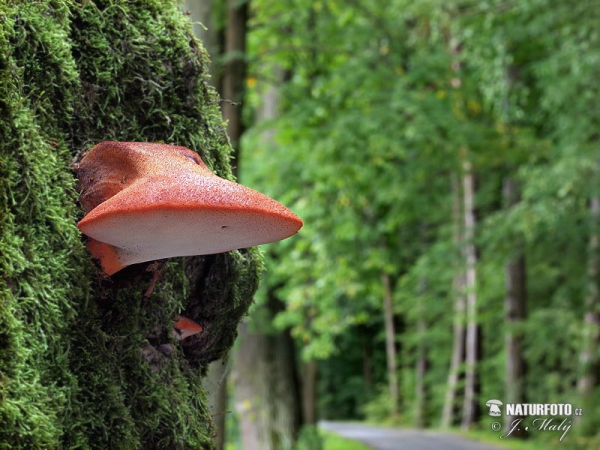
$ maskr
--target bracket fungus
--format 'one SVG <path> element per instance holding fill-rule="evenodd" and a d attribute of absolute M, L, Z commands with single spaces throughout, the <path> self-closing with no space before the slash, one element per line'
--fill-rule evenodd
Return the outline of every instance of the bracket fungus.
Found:
<path fill-rule="evenodd" d="M 174 324 L 174 337 L 178 340 L 182 340 L 188 337 L 198 333 L 202 331 L 202 327 L 195 322 L 188 318 L 183 316 L 178 316 L 177 320 Z"/>
<path fill-rule="evenodd" d="M 185 147 L 154 143 L 120 142 L 102 142 L 90 149 L 77 166 L 79 182 L 80 200 L 86 216 L 77 224 L 82 233 L 89 237 L 88 247 L 95 258 L 99 259 L 103 270 L 109 276 L 132 264 L 179 256 L 207 255 L 279 241 L 295 234 L 303 226 L 302 220 L 280 203 L 254 190 L 219 177 L 211 172 L 196 153 Z"/>
<path fill-rule="evenodd" d="M 89 238 L 87 246 L 94 258 L 98 259 L 105 274 L 109 276 L 132 264 L 179 256 L 207 255 L 279 241 L 295 234 L 303 226 L 302 220 L 280 203 L 254 190 L 219 177 L 209 170 L 197 153 L 185 147 L 154 143 L 126 142 L 107 142 L 94 145 L 76 166 L 80 199 L 85 215 L 78 225 L 79 230 Z M 202 328 L 189 319 L 181 317 L 175 326 L 181 339 L 199 332 Z"/>

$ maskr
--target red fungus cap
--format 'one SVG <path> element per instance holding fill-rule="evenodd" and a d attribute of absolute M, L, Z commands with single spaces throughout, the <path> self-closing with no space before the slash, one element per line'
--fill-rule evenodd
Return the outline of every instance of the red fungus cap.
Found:
<path fill-rule="evenodd" d="M 78 224 L 80 231 L 92 239 L 88 245 L 94 257 L 99 258 L 104 271 L 110 275 L 131 264 L 172 257 L 212 254 L 278 241 L 294 235 L 303 225 L 302 220 L 280 203 L 254 190 L 219 177 L 210 171 L 195 152 L 183 147 L 152 143 L 103 142 L 93 147 L 78 164 L 80 199 L 86 215 Z"/>
<path fill-rule="evenodd" d="M 178 316 L 177 320 L 174 324 L 175 331 L 174 333 L 176 340 L 182 340 L 186 338 L 196 334 L 202 331 L 203 329 L 200 325 L 188 318 L 184 316 Z"/>

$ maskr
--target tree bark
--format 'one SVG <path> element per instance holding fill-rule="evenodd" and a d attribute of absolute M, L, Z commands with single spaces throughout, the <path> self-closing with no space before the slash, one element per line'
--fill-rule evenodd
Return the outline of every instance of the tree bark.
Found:
<path fill-rule="evenodd" d="M 248 323 L 240 323 L 239 332 L 241 338 L 235 356 L 232 380 L 235 386 L 235 410 L 239 417 L 241 441 L 243 450 L 269 450 L 273 448 L 269 439 L 269 433 L 264 431 L 270 424 L 269 416 L 267 410 L 271 386 L 268 374 L 271 369 L 267 361 L 267 336 L 261 333 L 251 333 Z"/>
<path fill-rule="evenodd" d="M 600 384 L 600 358 L 598 350 L 600 346 L 600 220 L 600 197 L 594 195 L 590 201 L 589 209 L 590 219 L 590 234 L 588 246 L 588 285 L 586 301 L 586 310 L 583 323 L 583 344 L 580 356 L 580 367 L 581 373 L 577 387 L 585 406 L 590 402 L 594 388 Z M 578 421 L 584 424 L 583 434 L 589 434 L 594 433 L 593 420 L 584 417 Z M 591 404 L 589 408 L 594 408 Z"/>
<path fill-rule="evenodd" d="M 521 246 L 517 246 L 513 255 L 509 257 L 505 267 L 506 293 L 505 300 L 505 324 L 507 330 L 505 336 L 506 354 L 505 403 L 525 403 L 525 393 L 524 389 L 525 379 L 525 360 L 523 356 L 523 338 L 522 331 L 517 328 L 526 320 L 526 271 L 525 258 Z M 512 177 L 505 177 L 504 181 L 503 192 L 506 207 L 509 208 L 518 203 L 519 199 L 518 189 Z M 508 416 L 503 419 L 505 428 L 510 426 L 519 416 Z M 524 438 L 527 434 L 523 427 L 513 431 L 513 436 Z"/>
<path fill-rule="evenodd" d="M 236 409 L 240 418 L 241 437 L 243 450 L 291 450 L 297 439 L 302 422 L 300 387 L 296 369 L 295 346 L 289 330 L 283 332 L 271 334 L 259 331 L 251 331 L 247 322 L 240 326 L 240 343 L 235 356 L 234 369 L 234 381 L 236 389 Z M 272 295 L 266 308 L 273 315 L 281 310 L 283 304 Z"/>
<path fill-rule="evenodd" d="M 214 435 L 215 450 L 222 450 L 225 448 L 226 436 L 226 418 L 229 411 L 227 411 L 228 393 L 227 384 L 229 369 L 229 361 L 226 356 L 214 362 L 209 365 L 204 385 L 207 391 L 207 404 L 214 424 L 216 429 Z"/>
<path fill-rule="evenodd" d="M 363 379 L 366 391 L 369 396 L 373 391 L 373 371 L 372 350 L 372 335 L 370 334 L 370 330 L 366 327 L 361 327 L 362 345 L 362 363 Z"/>
<path fill-rule="evenodd" d="M 415 416 L 414 423 L 416 428 L 424 428 L 427 426 L 426 419 L 426 410 L 427 392 L 425 378 L 428 367 L 427 350 L 424 339 L 424 336 L 426 332 L 426 323 L 423 317 L 420 317 L 417 323 L 417 333 L 420 337 L 417 352 L 416 382 L 415 393 Z"/>
<path fill-rule="evenodd" d="M 102 141 L 148 141 L 182 145 L 197 151 L 220 176 L 231 177 L 228 143 L 215 92 L 207 86 L 207 54 L 194 38 L 182 13 L 173 2 L 114 2 L 99 0 L 88 2 L 0 2 L 0 79 L 0 239 L 0 387 L 0 448 L 213 448 L 211 422 L 204 400 L 201 366 L 222 355 L 232 346 L 239 318 L 245 314 L 258 284 L 260 257 L 254 249 L 200 258 L 174 258 L 157 271 L 158 264 L 137 264 L 104 279 L 88 253 L 76 224 L 81 217 L 72 166 L 88 148 Z M 173 321 L 182 308 L 197 306 L 197 299 L 185 296 L 192 286 L 202 286 L 202 311 L 218 311 L 212 316 L 198 314 L 204 330 L 198 341 L 191 337 L 177 343 L 172 337 Z M 199 268 L 190 279 L 186 278 L 186 261 Z"/>
<path fill-rule="evenodd" d="M 302 391 L 303 413 L 303 425 L 308 425 L 317 426 L 317 407 L 316 403 L 317 399 L 318 364 L 317 360 L 311 360 L 304 363 L 302 370 Z"/>
<path fill-rule="evenodd" d="M 397 418 L 399 411 L 399 391 L 397 369 L 394 319 L 393 298 L 393 294 L 390 276 L 386 273 L 382 273 L 381 279 L 383 290 L 383 307 L 386 341 L 386 349 L 387 369 L 388 387 L 390 396 L 391 410 L 391 415 L 392 419 Z"/>
<path fill-rule="evenodd" d="M 186 0 L 184 3 L 184 8 L 191 20 L 191 24 L 195 35 L 203 44 L 211 58 L 209 66 L 210 79 L 210 83 L 219 93 L 223 93 L 222 78 L 223 70 L 222 65 L 225 37 L 224 29 L 219 24 L 218 15 L 215 11 L 215 2 L 219 0 Z"/>
<path fill-rule="evenodd" d="M 224 117 L 227 122 L 227 133 L 234 150 L 232 161 L 234 173 L 237 177 L 240 172 L 240 140 L 245 128 L 243 123 L 242 104 L 244 100 L 246 77 L 246 47 L 249 1 L 227 0 L 227 22 L 225 36 L 225 57 L 222 94 L 223 104 L 222 108 Z"/>
<path fill-rule="evenodd" d="M 474 241 L 476 223 L 475 202 L 475 178 L 470 161 L 465 159 L 463 167 L 464 173 L 463 178 L 465 242 L 465 250 L 466 274 L 465 279 L 467 327 L 466 325 L 465 384 L 463 414 L 461 429 L 467 430 L 476 422 L 478 414 L 478 379 L 479 335 L 477 313 L 476 272 L 477 256 L 476 247 Z"/>
<path fill-rule="evenodd" d="M 464 273 L 462 270 L 454 275 L 453 284 L 454 306 L 453 333 L 453 347 L 443 411 L 441 423 L 442 428 L 448 428 L 454 424 L 456 404 L 455 400 L 458 389 L 458 384 L 461 374 L 461 369 L 464 362 L 465 346 L 465 321 L 466 303 L 464 291 Z M 463 241 L 462 230 L 464 225 L 462 220 L 461 207 L 461 194 L 459 181 L 456 176 L 452 181 L 453 207 L 453 241 L 457 249 L 462 245 Z"/>
<path fill-rule="evenodd" d="M 286 307 L 276 296 L 274 286 L 268 293 L 267 303 L 256 308 L 251 317 L 255 329 L 251 330 L 247 323 L 239 328 L 240 343 L 234 356 L 236 400 L 242 431 L 242 442 L 244 450 L 282 450 L 291 449 L 298 437 L 302 422 L 302 404 L 295 346 L 289 330 L 280 331 L 272 329 L 272 319 Z M 278 114 L 280 101 L 277 87 L 271 86 L 264 93 L 262 105 L 256 116 L 258 121 L 273 119 Z M 267 142 L 272 139 L 272 134 L 267 130 L 262 137 Z M 278 71 L 278 77 L 283 81 L 287 74 L 283 71 Z"/>

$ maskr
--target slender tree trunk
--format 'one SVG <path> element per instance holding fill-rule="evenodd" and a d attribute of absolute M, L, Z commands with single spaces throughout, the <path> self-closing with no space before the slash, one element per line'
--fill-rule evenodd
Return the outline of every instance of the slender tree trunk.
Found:
<path fill-rule="evenodd" d="M 318 362 L 315 360 L 311 360 L 303 364 L 302 377 L 302 393 L 303 411 L 304 425 L 313 425 L 313 426 L 317 424 L 317 409 L 316 404 L 317 396 Z"/>
<path fill-rule="evenodd" d="M 427 395 L 425 379 L 428 367 L 427 350 L 425 343 L 424 337 L 426 330 L 426 323 L 424 318 L 420 317 L 417 324 L 417 332 L 419 339 L 416 373 L 415 402 L 415 427 L 420 428 L 426 427 L 426 397 Z"/>
<path fill-rule="evenodd" d="M 599 287 L 600 277 L 600 197 L 594 195 L 590 201 L 590 235 L 588 247 L 588 286 L 584 319 L 583 347 L 580 356 L 581 376 L 578 382 L 578 389 L 584 404 L 592 397 L 593 390 L 600 383 L 600 357 L 598 351 L 600 344 L 600 291 Z M 591 427 L 593 422 L 584 417 L 586 423 Z M 583 433 L 590 434 L 587 424 Z"/>
<path fill-rule="evenodd" d="M 525 403 L 524 385 L 525 381 L 525 360 L 523 356 L 523 341 L 522 331 L 517 328 L 526 320 L 526 266 L 522 248 L 518 246 L 514 255 L 510 256 L 505 268 L 506 291 L 505 302 L 505 321 L 507 330 L 505 336 L 506 354 L 505 403 Z M 506 177 L 504 180 L 503 193 L 507 209 L 513 206 L 519 201 L 518 189 L 512 177 Z M 505 427 L 509 427 L 514 420 L 520 418 L 517 416 L 505 416 L 504 421 Z M 527 435 L 523 427 L 515 430 L 512 435 L 523 438 Z"/>
<path fill-rule="evenodd" d="M 523 332 L 519 328 L 526 319 L 526 265 L 522 245 L 517 243 L 512 249 L 505 266 L 505 279 L 506 293 L 504 305 L 505 315 L 505 323 L 506 369 L 504 402 L 509 403 L 525 403 L 525 394 L 524 389 L 526 368 L 523 353 Z M 510 96 L 519 75 L 519 69 L 516 65 L 508 64 L 505 71 L 506 93 L 502 103 L 502 110 L 508 136 L 511 141 L 513 135 L 511 127 L 512 120 Z M 509 175 L 503 179 L 503 194 L 505 207 L 508 211 L 520 201 L 519 190 L 513 178 Z M 509 428 L 515 420 L 523 417 L 513 415 L 504 417 L 504 426 Z M 522 426 L 513 431 L 512 436 L 524 438 L 528 435 Z"/>
<path fill-rule="evenodd" d="M 207 399 L 209 411 L 213 419 L 216 430 L 214 437 L 215 445 L 215 450 L 223 450 L 225 447 L 225 425 L 226 421 L 228 392 L 227 389 L 227 382 L 228 366 L 225 358 L 210 364 L 205 383 L 207 391 Z"/>
<path fill-rule="evenodd" d="M 308 361 L 301 363 L 301 368 L 300 375 L 302 380 L 301 384 L 303 424 L 301 425 L 316 426 L 318 421 L 317 410 L 317 399 L 319 364 L 316 358 Z M 309 330 L 315 315 L 309 312 L 309 311 L 305 311 L 305 327 Z M 288 74 L 283 74 L 287 77 Z"/>
<path fill-rule="evenodd" d="M 362 358 L 363 380 L 366 391 L 368 395 L 372 393 L 373 389 L 373 372 L 372 349 L 372 337 L 369 333 L 369 331 L 366 327 L 362 327 Z"/>
<path fill-rule="evenodd" d="M 239 146 L 241 137 L 244 131 L 244 126 L 242 118 L 242 103 L 244 99 L 247 66 L 245 53 L 246 49 L 247 27 L 249 7 L 249 1 L 227 0 L 227 22 L 225 36 L 225 63 L 222 95 L 223 103 L 222 107 L 223 115 L 227 123 L 227 132 L 234 151 L 232 161 L 234 172 L 238 176 L 240 169 L 240 153 Z"/>
<path fill-rule="evenodd" d="M 383 305 L 385 326 L 386 344 L 387 368 L 387 374 L 390 397 L 392 418 L 394 419 L 398 416 L 399 392 L 397 370 L 395 335 L 393 300 L 393 295 L 390 277 L 388 273 L 383 273 L 381 277 L 383 288 Z"/>
<path fill-rule="evenodd" d="M 274 342 L 276 364 L 275 369 L 271 374 L 273 390 L 271 400 L 273 405 L 272 414 L 273 422 L 276 426 L 271 429 L 271 433 L 276 435 L 274 450 L 283 449 L 281 450 L 291 449 L 297 441 L 304 419 L 303 415 L 301 386 L 298 369 L 296 347 L 289 328 L 271 337 Z M 271 296 L 269 309 L 276 314 L 284 310 L 285 305 L 278 299 Z"/>
<path fill-rule="evenodd" d="M 225 35 L 224 30 L 215 19 L 216 18 L 215 7 L 215 2 L 220 0 L 186 0 L 184 3 L 184 8 L 190 16 L 193 31 L 196 37 L 200 39 L 211 58 L 211 62 L 209 66 L 210 77 L 210 84 L 220 93 L 222 93 L 222 73 L 221 60 L 223 56 Z"/>
<path fill-rule="evenodd" d="M 210 364 L 207 373 L 204 384 L 207 394 L 207 404 L 215 426 L 216 430 L 214 434 L 215 450 L 223 450 L 225 447 L 225 430 L 226 416 L 229 412 L 227 408 L 228 393 L 227 386 L 227 378 L 229 370 L 228 358 L 225 357 Z"/>
<path fill-rule="evenodd" d="M 463 167 L 462 200 L 462 221 L 461 217 L 461 208 L 460 183 L 457 179 L 453 179 L 453 191 L 455 195 L 454 208 L 454 241 L 462 248 L 465 261 L 465 273 L 456 273 L 454 279 L 455 299 L 454 303 L 455 317 L 453 328 L 454 338 L 452 359 L 442 420 L 442 427 L 450 427 L 454 422 L 455 400 L 463 359 L 466 364 L 465 379 L 466 383 L 464 391 L 462 424 L 463 428 L 468 427 L 473 415 L 474 380 L 473 352 L 477 350 L 472 344 L 475 339 L 473 325 L 476 298 L 473 291 L 475 280 L 475 252 L 473 247 L 469 248 L 472 244 L 473 229 L 475 224 L 474 211 L 474 182 L 469 161 L 465 158 Z M 448 29 L 447 40 L 448 49 L 452 59 L 451 68 L 455 76 L 450 80 L 450 84 L 456 89 L 460 89 L 461 85 L 460 73 L 462 69 L 461 52 L 461 44 Z M 467 150 L 461 149 L 461 153 Z"/>
<path fill-rule="evenodd" d="M 465 158 L 464 165 L 463 187 L 464 201 L 465 243 L 466 277 L 466 313 L 467 317 L 466 338 L 466 346 L 465 395 L 463 409 L 462 429 L 467 430 L 476 421 L 478 412 L 477 396 L 478 382 L 477 368 L 479 351 L 479 342 L 477 316 L 476 270 L 477 256 L 474 240 L 476 223 L 475 204 L 475 179 L 470 161 Z"/>
<path fill-rule="evenodd" d="M 464 292 L 464 272 L 455 273 L 453 284 L 454 306 L 453 335 L 453 348 L 450 368 L 448 376 L 447 387 L 441 423 L 443 428 L 447 428 L 454 424 L 456 401 L 455 401 L 465 353 L 465 320 L 466 302 Z M 454 224 L 453 239 L 456 248 L 460 247 L 463 241 L 462 234 L 463 224 L 461 210 L 461 197 L 460 184 L 456 176 L 452 181 L 453 205 L 453 220 Z"/>

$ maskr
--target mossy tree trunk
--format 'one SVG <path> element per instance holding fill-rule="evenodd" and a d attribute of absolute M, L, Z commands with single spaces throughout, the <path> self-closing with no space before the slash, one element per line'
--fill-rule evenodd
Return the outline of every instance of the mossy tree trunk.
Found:
<path fill-rule="evenodd" d="M 193 37 L 176 2 L 161 0 L 132 2 L 55 0 L 36 2 L 1 2 L 0 12 L 0 448 L 211 448 L 212 425 L 201 384 L 206 364 L 227 352 L 235 339 L 237 323 L 246 312 L 258 282 L 261 260 L 255 249 L 210 256 L 167 261 L 152 294 L 148 289 L 152 276 L 149 265 L 131 266 L 110 279 L 103 279 L 88 254 L 75 223 L 81 218 L 71 164 L 93 145 L 104 140 L 161 142 L 185 146 L 198 151 L 204 160 L 218 175 L 231 178 L 230 147 L 218 107 L 218 98 L 206 82 L 208 55 Z M 181 311 L 204 326 L 204 332 L 179 344 L 172 341 L 171 332 L 174 316 Z"/>

